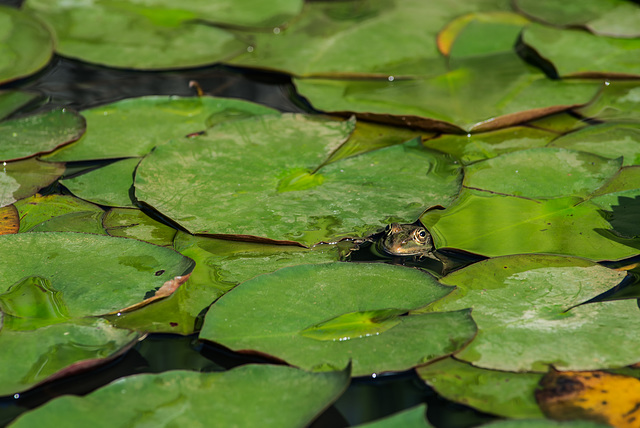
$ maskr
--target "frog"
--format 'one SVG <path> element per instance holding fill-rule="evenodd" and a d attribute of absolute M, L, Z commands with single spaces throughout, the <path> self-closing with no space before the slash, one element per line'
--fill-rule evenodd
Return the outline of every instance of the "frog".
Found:
<path fill-rule="evenodd" d="M 408 224 L 392 223 L 387 226 L 379 240 L 376 242 L 375 246 L 378 253 L 394 257 L 410 257 L 419 258 L 426 257 L 439 260 L 434 254 L 435 250 L 432 237 L 428 230 L 419 223 Z"/>

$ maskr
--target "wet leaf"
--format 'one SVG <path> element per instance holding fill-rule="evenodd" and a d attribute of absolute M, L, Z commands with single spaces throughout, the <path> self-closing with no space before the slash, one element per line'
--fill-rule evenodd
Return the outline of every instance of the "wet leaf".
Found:
<path fill-rule="evenodd" d="M 17 119 L 7 120 L 0 123 L 0 161 L 8 161 L 26 158 L 38 154 L 50 152 L 58 147 L 78 139 L 85 132 L 85 123 L 84 118 L 74 112 L 64 109 L 56 109 L 48 112 L 37 114 Z"/>
<path fill-rule="evenodd" d="M 135 206 L 131 199 L 130 194 L 133 184 L 133 178 L 135 170 L 141 158 L 129 158 L 112 163 L 108 165 L 73 178 L 61 180 L 60 182 L 76 196 L 94 203 L 102 205 L 120 207 L 131 207 Z"/>
<path fill-rule="evenodd" d="M 605 123 L 592 126 L 561 136 L 549 144 L 549 147 L 556 147 L 582 151 L 596 154 L 600 156 L 612 159 L 623 157 L 623 165 L 627 166 L 632 165 L 640 165 L 640 123 L 636 124 L 609 124 Z"/>
<path fill-rule="evenodd" d="M 90 215 L 99 213 L 101 216 L 103 211 L 100 207 L 71 196 L 54 194 L 43 196 L 38 193 L 32 196 L 21 200 L 14 204 L 17 209 L 20 217 L 20 232 L 27 232 L 32 230 L 38 225 L 46 222 L 57 217 L 62 217 L 71 214 L 83 213 Z"/>
<path fill-rule="evenodd" d="M 551 62 L 560 76 L 613 77 L 624 77 L 637 78 L 640 74 L 640 57 L 629 52 L 637 52 L 640 48 L 640 38 L 624 39 L 594 35 L 584 31 L 569 29 L 558 29 L 537 24 L 532 24 L 523 31 L 522 37 L 523 43 L 529 46 L 545 59 Z M 578 45 L 581 49 L 575 49 Z"/>
<path fill-rule="evenodd" d="M 493 158 L 501 154 L 538 147 L 542 147 L 558 135 L 552 132 L 524 127 L 513 127 L 490 132 L 464 135 L 444 134 L 436 138 L 430 139 L 423 142 L 424 146 L 450 154 L 461 160 L 466 165 L 481 160 Z"/>
<path fill-rule="evenodd" d="M 300 94 L 308 99 L 315 108 L 329 112 L 353 112 L 360 116 L 392 123 L 451 133 L 467 131 L 487 131 L 515 125 L 587 103 L 596 95 L 600 83 L 592 81 L 565 81 L 548 79 L 540 72 L 529 67 L 513 52 L 466 58 L 458 61 L 455 69 L 433 77 L 411 80 L 377 81 L 371 80 L 293 79 Z"/>
<path fill-rule="evenodd" d="M 542 375 L 537 373 L 516 373 L 482 369 L 456 360 L 452 358 L 448 358 L 417 368 L 418 375 L 440 395 L 448 399 L 474 408 L 484 412 L 510 418 L 541 418 L 543 415 L 535 399 L 534 393 Z"/>
<path fill-rule="evenodd" d="M 189 274 L 182 276 L 177 276 L 165 282 L 152 296 L 147 298 L 140 302 L 134 304 L 125 308 L 114 311 L 108 315 L 121 315 L 121 313 L 131 312 L 147 306 L 152 303 L 168 297 L 177 291 L 179 287 L 187 281 L 189 277 Z"/>
<path fill-rule="evenodd" d="M 562 370 L 588 370 L 620 367 L 640 361 L 640 350 L 623 345 L 637 335 L 640 325 L 638 306 L 633 299 L 576 306 L 618 285 L 626 273 L 606 268 L 584 259 L 547 255 L 518 255 L 490 259 L 468 266 L 441 279 L 442 283 L 459 287 L 449 295 L 430 306 L 429 310 L 459 310 L 473 307 L 473 319 L 478 325 L 478 334 L 468 346 L 456 354 L 456 358 L 469 362 L 476 366 L 491 369 L 513 371 L 546 371 L 550 365 Z"/>
<path fill-rule="evenodd" d="M 287 427 L 305 426 L 334 401 L 347 387 L 349 380 L 349 371 L 318 373 L 309 373 L 292 367 L 264 365 L 246 365 L 222 372 L 204 373 L 178 370 L 155 374 L 147 374 L 125 377 L 83 397 L 66 396 L 55 399 L 33 411 L 23 415 L 14 422 L 13 427 L 49 426 L 55 427 L 62 423 L 66 426 L 75 427 L 87 426 L 98 420 L 107 420 L 112 427 L 126 427 L 136 423 L 147 422 L 153 425 L 173 424 L 177 426 L 208 425 L 213 421 L 221 426 L 246 426 Z M 250 407 L 245 406 L 247 402 L 253 403 Z"/>
<path fill-rule="evenodd" d="M 26 277 L 38 276 L 50 282 L 51 288 L 61 293 L 61 298 L 68 309 L 69 316 L 76 317 L 109 313 L 144 300 L 147 293 L 161 287 L 168 279 L 187 273 L 192 267 L 193 262 L 171 250 L 135 240 L 67 232 L 50 232 L 46 233 L 28 233 L 0 236 L 0 253 L 4 254 L 0 262 L 0 291 L 5 291 Z"/>
<path fill-rule="evenodd" d="M 227 119 L 232 112 L 234 116 L 277 114 L 275 110 L 245 101 L 210 97 L 186 97 L 149 96 L 122 100 L 106 105 L 82 111 L 87 123 L 87 131 L 80 140 L 42 158 L 48 161 L 75 161 L 99 159 L 111 159 L 142 156 L 148 153 L 157 145 L 172 139 L 205 130 L 220 117 Z"/>
<path fill-rule="evenodd" d="M 112 208 L 107 212 L 103 218 L 103 225 L 107 233 L 111 236 L 130 238 L 136 239 L 162 246 L 171 247 L 177 231 L 170 227 L 151 218 L 142 211 L 138 209 L 124 208 Z"/>
<path fill-rule="evenodd" d="M 422 404 L 412 408 L 398 412 L 394 414 L 372 422 L 356 425 L 359 428 L 392 428 L 401 426 L 407 428 L 428 428 L 432 426 L 426 419 L 426 404 Z"/>
<path fill-rule="evenodd" d="M 33 320 L 43 324 L 36 327 L 31 323 L 30 328 L 36 328 L 41 326 L 65 321 L 70 318 L 68 311 L 61 292 L 53 288 L 50 281 L 45 278 L 37 276 L 29 276 L 15 283 L 6 291 L 0 295 L 0 308 L 5 317 L 8 316 L 21 319 Z"/>
<path fill-rule="evenodd" d="M 0 166 L 0 207 L 12 204 L 18 200 L 34 195 L 37 191 L 47 186 L 53 182 L 64 173 L 64 165 L 60 163 L 53 163 L 41 162 L 34 158 L 4 163 Z"/>
<path fill-rule="evenodd" d="M 315 171 L 339 145 L 347 139 L 353 128 L 353 121 L 341 122 L 299 115 L 286 114 L 281 116 L 266 116 L 220 125 L 197 139 L 176 140 L 159 147 L 141 161 L 135 177 L 135 190 L 138 200 L 150 205 L 194 234 L 227 234 L 255 236 L 272 240 L 294 241 L 306 245 L 335 240 L 344 237 L 362 237 L 385 226 L 390 220 L 412 222 L 430 205 L 446 205 L 458 193 L 460 168 L 448 157 L 422 149 L 417 142 L 394 146 L 335 162 Z M 214 199 L 215 210 L 202 200 Z M 167 198 L 167 193 L 180 196 Z"/>
<path fill-rule="evenodd" d="M 637 24 L 640 19 L 640 8 L 631 2 L 622 0 L 587 0 L 565 4 L 562 4 L 552 0 L 515 0 L 514 4 L 518 10 L 536 19 L 552 25 L 567 27 L 582 26 L 597 34 L 619 37 L 640 37 L 640 30 Z"/>
<path fill-rule="evenodd" d="M 441 286 L 430 275 L 414 269 L 382 264 L 330 263 L 318 265 L 303 265 L 280 269 L 272 274 L 262 275 L 240 285 L 222 297 L 208 311 L 200 338 L 217 342 L 235 351 L 256 352 L 270 355 L 296 366 L 316 370 L 339 367 L 352 360 L 354 377 L 389 371 L 401 371 L 456 351 L 474 336 L 475 328 L 467 311 L 402 316 L 395 318 L 401 322 L 379 334 L 367 336 L 367 329 L 359 326 L 354 329 L 358 333 L 340 340 L 319 340 L 305 336 L 302 331 L 342 315 L 358 311 L 400 310 L 404 312 L 424 305 L 448 293 L 450 289 Z"/>
<path fill-rule="evenodd" d="M 536 398 L 547 416 L 558 420 L 583 419 L 606 423 L 611 426 L 620 427 L 630 427 L 637 426 L 640 416 L 640 409 L 637 404 L 640 399 L 640 379 L 600 371 L 588 372 L 577 372 L 573 371 L 563 372 L 552 370 L 541 381 L 541 389 L 536 392 Z"/>
<path fill-rule="evenodd" d="M 604 121 L 629 122 L 636 123 L 640 122 L 640 82 L 637 80 L 624 81 L 612 80 L 602 88 L 601 93 L 592 102 L 585 106 L 577 109 L 579 113 L 587 117 L 593 117 Z"/>
<path fill-rule="evenodd" d="M 112 358 L 138 338 L 137 334 L 127 330 L 114 328 L 103 319 L 88 319 L 80 321 L 56 324 L 30 331 L 14 331 L 4 328 L 0 334 L 0 363 L 4 367 L 11 367 L 11 370 L 3 370 L 0 374 L 0 395 L 8 395 L 26 390 L 53 377 L 60 377 L 80 369 L 102 364 Z"/>
<path fill-rule="evenodd" d="M 102 221 L 104 212 L 90 212 L 75 212 L 52 218 L 33 227 L 29 232 L 73 232 L 103 235 L 107 235 L 102 225 Z"/>
<path fill-rule="evenodd" d="M 619 260 L 638 254 L 638 250 L 622 242 L 616 242 L 614 234 L 598 232 L 612 229 L 610 225 L 600 212 L 601 208 L 592 202 L 573 197 L 558 198 L 549 200 L 535 200 L 499 195 L 473 190 L 464 190 L 460 195 L 456 202 L 444 211 L 432 210 L 420 218 L 422 222 L 432 234 L 436 248 L 454 248 L 491 257 L 512 254 L 538 253 L 561 254 L 588 258 L 594 260 Z"/>
<path fill-rule="evenodd" d="M 622 158 L 612 160 L 579 151 L 551 148 L 535 148 L 507 154 L 468 166 L 466 170 L 463 186 L 468 188 L 484 190 L 504 195 L 518 196 L 528 198 L 552 198 L 574 196 L 585 197 L 596 190 L 613 177 L 622 165 Z"/>
<path fill-rule="evenodd" d="M 0 208 L 0 235 L 17 233 L 20 227 L 20 217 L 18 211 L 14 205 L 11 205 Z"/>
<path fill-rule="evenodd" d="M 0 84 L 30 75 L 46 66 L 53 54 L 53 42 L 51 34 L 41 22 L 16 8 L 0 5 L 0 57 Z"/>
<path fill-rule="evenodd" d="M 380 309 L 382 310 L 364 311 L 346 313 L 330 319 L 308 327 L 300 332 L 302 336 L 318 340 L 330 340 L 337 341 L 378 335 L 392 328 L 401 323 L 401 321 L 398 317 L 407 312 L 402 309 Z"/>
<path fill-rule="evenodd" d="M 230 32 L 195 20 L 198 16 L 187 10 L 140 7 L 131 2 L 122 2 L 105 0 L 89 3 L 77 0 L 72 1 L 54 0 L 28 0 L 23 3 L 23 10 L 45 22 L 53 31 L 56 41 L 56 54 L 92 63 L 114 67 L 140 69 L 167 69 L 186 68 L 211 64 L 241 53 L 247 46 Z"/>

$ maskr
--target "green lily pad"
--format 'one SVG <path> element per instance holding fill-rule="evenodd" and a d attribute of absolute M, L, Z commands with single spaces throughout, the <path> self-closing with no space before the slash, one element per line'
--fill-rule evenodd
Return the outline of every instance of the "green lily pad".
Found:
<path fill-rule="evenodd" d="M 603 121 L 629 122 L 636 123 L 640 122 L 640 82 L 636 80 L 627 81 L 613 80 L 606 83 L 598 97 L 587 105 L 577 109 L 579 113 L 587 117 L 592 117 Z"/>
<path fill-rule="evenodd" d="M 355 426 L 361 428 L 392 428 L 396 427 L 413 428 L 429 428 L 433 426 L 426 420 L 426 405 L 422 404 L 375 421 Z"/>
<path fill-rule="evenodd" d="M 122 207 L 133 207 L 136 205 L 131 201 L 130 192 L 132 189 L 134 172 L 141 158 L 135 158 L 129 158 L 114 162 L 108 165 L 73 178 L 61 180 L 60 182 L 76 196 L 94 203 L 107 206 Z"/>
<path fill-rule="evenodd" d="M 28 159 L 10 162 L 2 162 L 0 169 L 0 207 L 12 204 L 16 201 L 33 195 L 39 190 L 51 184 L 65 172 L 64 164 L 41 162 L 33 157 Z"/>
<path fill-rule="evenodd" d="M 640 8 L 632 2 L 621 0 L 586 0 L 578 2 L 566 3 L 566 4 L 551 0 L 514 0 L 516 9 L 534 18 L 549 24 L 559 26 L 582 26 L 597 34 L 618 37 L 640 37 L 640 30 L 637 25 L 640 20 Z"/>
<path fill-rule="evenodd" d="M 299 115 L 286 114 L 281 116 L 266 116 L 222 124 L 197 139 L 177 140 L 159 147 L 141 161 L 135 177 L 135 192 L 138 200 L 152 206 L 194 234 L 235 234 L 298 242 L 307 245 L 347 237 L 362 237 L 385 226 L 390 220 L 412 222 L 430 205 L 447 205 L 459 191 L 460 170 L 449 157 L 428 151 L 415 142 L 389 147 L 339 161 L 316 169 L 349 135 L 353 128 L 353 121 L 341 122 Z M 167 199 L 167 193 L 181 197 Z M 203 197 L 213 202 L 203 204 Z"/>
<path fill-rule="evenodd" d="M 564 29 L 558 29 L 537 24 L 532 24 L 523 31 L 522 38 L 523 42 L 534 50 L 541 56 L 552 63 L 558 74 L 562 76 L 587 77 L 600 77 L 604 76 L 638 78 L 640 74 L 640 56 L 633 54 L 640 49 L 640 38 L 624 39 L 594 35 L 584 31 Z"/>
<path fill-rule="evenodd" d="M 370 80 L 294 79 L 298 92 L 309 100 L 316 109 L 329 112 L 352 112 L 364 117 L 400 124 L 452 133 L 466 131 L 486 131 L 511 126 L 587 103 L 595 96 L 600 84 L 592 81 L 565 81 L 548 79 L 540 72 L 527 65 L 513 52 L 460 59 L 455 69 L 434 77 L 410 80 L 378 81 Z"/>
<path fill-rule="evenodd" d="M 614 176 L 623 164 L 621 158 L 611 160 L 588 153 L 558 148 L 535 148 L 507 154 L 468 166 L 466 170 L 463 185 L 468 188 L 484 190 L 501 194 L 531 198 L 551 198 L 567 196 L 579 196 L 584 197 L 595 191 Z"/>
<path fill-rule="evenodd" d="M 39 276 L 50 282 L 52 288 L 60 292 L 70 317 L 106 314 L 119 310 L 144 300 L 146 293 L 153 292 L 167 281 L 190 271 L 194 262 L 171 250 L 135 240 L 68 232 L 50 232 L 46 233 L 26 233 L 0 236 L 0 251 L 3 255 L 0 264 L 1 278 L 0 291 L 5 291 L 26 277 Z"/>
<path fill-rule="evenodd" d="M 612 227 L 600 213 L 601 209 L 597 204 L 574 197 L 569 197 L 546 200 L 536 200 L 493 194 L 487 192 L 472 190 L 464 190 L 460 195 L 456 202 L 444 211 L 432 210 L 421 217 L 421 221 L 431 232 L 436 248 L 454 248 L 491 257 L 514 254 L 540 253 L 561 254 L 588 258 L 594 260 L 619 260 L 639 254 L 637 249 L 616 240 L 613 234 L 600 234 L 598 230 L 607 231 Z"/>
<path fill-rule="evenodd" d="M 102 225 L 102 221 L 104 212 L 75 212 L 56 217 L 39 224 L 32 228 L 29 232 L 73 232 L 94 234 L 101 235 L 107 235 Z"/>
<path fill-rule="evenodd" d="M 611 124 L 606 123 L 592 126 L 561 136 L 549 144 L 549 147 L 556 147 L 582 151 L 596 154 L 603 157 L 612 159 L 622 157 L 624 166 L 635 165 L 640 165 L 640 123 L 636 124 Z"/>
<path fill-rule="evenodd" d="M 349 383 L 349 371 L 318 373 L 311 373 L 285 366 L 261 365 L 245 365 L 225 372 L 203 373 L 179 370 L 155 374 L 143 374 L 123 378 L 93 392 L 84 397 L 64 396 L 53 400 L 35 410 L 22 415 L 13 423 L 13 427 L 55 427 L 62 423 L 68 427 L 81 427 L 93 424 L 97 420 L 108 420 L 111 427 L 125 427 L 146 422 L 155 426 L 173 425 L 178 426 L 208 426 L 214 421 L 221 426 L 241 426 L 288 427 L 306 426 L 341 394 Z"/>
<path fill-rule="evenodd" d="M 18 90 L 2 90 L 0 93 L 0 119 L 3 119 L 36 100 L 41 96 L 33 92 L 22 91 Z"/>
<path fill-rule="evenodd" d="M 354 377 L 389 371 L 401 371 L 455 352 L 473 338 L 476 330 L 467 311 L 448 312 L 423 315 L 398 315 L 399 311 L 407 312 L 422 306 L 449 293 L 450 289 L 441 286 L 432 276 L 414 269 L 383 264 L 330 263 L 318 265 L 303 265 L 280 269 L 272 274 L 262 275 L 240 285 L 222 297 L 209 309 L 199 338 L 217 342 L 235 351 L 256 352 L 271 355 L 299 367 L 317 370 L 339 367 L 352 360 Z M 388 319 L 396 324 L 372 333 L 369 316 L 347 314 L 397 309 L 393 319 L 387 311 Z M 334 323 L 331 330 L 331 340 L 327 337 L 310 337 L 302 332 L 324 325 L 339 316 L 348 317 L 351 322 L 342 325 Z"/>
<path fill-rule="evenodd" d="M 78 213 L 87 214 L 104 214 L 103 210 L 97 206 L 72 196 L 54 194 L 44 196 L 38 194 L 18 201 L 14 204 L 19 212 L 20 220 L 20 226 L 19 233 L 32 231 L 35 227 L 52 219 Z"/>
<path fill-rule="evenodd" d="M 424 146 L 450 154 L 461 160 L 466 165 L 481 160 L 490 159 L 502 154 L 531 148 L 542 147 L 548 144 L 558 134 L 543 130 L 524 127 L 514 127 L 483 133 L 463 135 L 445 134 L 433 139 L 429 139 L 423 142 Z"/>
<path fill-rule="evenodd" d="M 138 338 L 137 334 L 127 330 L 113 328 L 110 324 L 101 319 L 91 319 L 70 323 L 56 324 L 30 331 L 12 331 L 6 328 L 0 333 L 0 363 L 5 367 L 11 367 L 11 370 L 3 370 L 0 376 L 0 395 L 14 394 L 28 389 L 53 377 L 60 377 L 83 368 L 88 368 L 115 356 Z"/>
<path fill-rule="evenodd" d="M 142 211 L 138 209 L 124 208 L 111 208 L 105 215 L 102 221 L 106 232 L 111 236 L 130 238 L 136 239 L 162 246 L 169 247 L 173 245 L 173 240 L 177 232 L 176 230 L 151 218 Z"/>
<path fill-rule="evenodd" d="M 467 405 L 484 412 L 510 418 L 540 418 L 545 417 L 537 404 L 534 393 L 543 374 L 535 373 L 518 373 L 497 371 L 478 368 L 451 358 L 447 358 L 416 369 L 418 375 L 440 395 L 450 400 Z"/>
<path fill-rule="evenodd" d="M 114 67 L 140 69 L 166 69 L 187 68 L 212 64 L 239 54 L 247 48 L 246 44 L 238 39 L 231 32 L 194 20 L 198 17 L 190 11 L 139 6 L 132 2 L 109 0 L 88 3 L 78 0 L 71 1 L 57 0 L 26 0 L 22 7 L 25 12 L 44 21 L 53 31 L 56 41 L 56 52 L 61 55 L 92 63 Z"/>
<path fill-rule="evenodd" d="M 38 154 L 49 152 L 61 146 L 78 139 L 85 132 L 85 122 L 83 117 L 74 112 L 63 109 L 56 109 L 51 111 L 22 118 L 0 122 L 0 161 L 8 161 L 26 158 Z"/>
<path fill-rule="evenodd" d="M 311 263 L 325 263 L 339 260 L 338 248 L 334 246 L 322 245 L 309 249 L 296 246 L 287 246 L 225 240 L 193 236 L 179 231 L 174 240 L 174 248 L 182 254 L 194 260 L 196 264 L 188 280 L 172 296 L 134 312 L 124 313 L 112 320 L 115 326 L 148 331 L 190 334 L 201 329 L 203 312 L 217 299 L 238 284 L 261 274 L 272 272 L 283 267 Z M 121 217 L 119 212 L 116 218 L 126 219 L 132 217 L 126 216 Z M 144 234 L 137 239 L 145 238 Z M 143 231 L 149 227 L 144 225 Z"/>
<path fill-rule="evenodd" d="M 635 300 L 595 303 L 574 307 L 608 290 L 618 284 L 626 273 L 606 268 L 584 259 L 547 255 L 518 255 L 485 260 L 452 273 L 441 279 L 442 283 L 459 287 L 449 295 L 430 306 L 429 311 L 456 310 L 473 307 L 473 320 L 478 324 L 478 336 L 455 357 L 479 367 L 511 371 L 547 371 L 550 365 L 560 370 L 592 370 L 625 366 L 640 361 L 640 350 L 626 345 L 640 330 L 639 311 Z"/>
<path fill-rule="evenodd" d="M 15 8 L 0 5 L 0 84 L 31 75 L 45 66 L 50 60 L 53 54 L 53 41 L 50 33 L 42 22 Z"/>
<path fill-rule="evenodd" d="M 67 146 L 42 158 L 48 161 L 75 161 L 99 159 L 110 159 L 142 156 L 148 153 L 157 145 L 171 139 L 202 131 L 215 124 L 219 118 L 225 119 L 267 114 L 278 114 L 276 110 L 245 101 L 210 97 L 184 97 L 148 96 L 122 100 L 103 106 L 81 111 L 87 122 L 87 131 L 83 137 L 75 143 Z"/>

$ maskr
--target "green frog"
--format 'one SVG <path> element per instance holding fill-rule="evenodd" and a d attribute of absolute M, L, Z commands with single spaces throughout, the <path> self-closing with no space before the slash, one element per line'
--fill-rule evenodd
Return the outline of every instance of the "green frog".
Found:
<path fill-rule="evenodd" d="M 413 256 L 417 258 L 426 257 L 439 260 L 433 253 L 434 251 L 433 241 L 431 235 L 424 226 L 416 224 L 404 224 L 394 223 L 387 226 L 382 237 L 375 244 L 377 251 L 381 254 L 386 254 L 387 256 L 402 257 Z"/>

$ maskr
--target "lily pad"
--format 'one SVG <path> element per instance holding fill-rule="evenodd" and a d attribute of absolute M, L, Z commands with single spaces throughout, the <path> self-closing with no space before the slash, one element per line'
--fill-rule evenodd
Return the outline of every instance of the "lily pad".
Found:
<path fill-rule="evenodd" d="M 353 376 L 360 376 L 389 371 L 401 371 L 455 352 L 473 338 L 476 331 L 468 311 L 448 312 L 414 316 L 399 314 L 422 306 L 449 293 L 450 289 L 442 286 L 430 275 L 414 269 L 382 264 L 330 263 L 318 265 L 303 265 L 280 269 L 272 274 L 262 275 L 240 285 L 225 295 L 212 306 L 206 316 L 200 338 L 217 342 L 235 351 L 257 352 L 273 356 L 299 367 L 317 370 L 340 367 L 350 360 L 353 365 Z M 376 321 L 374 316 L 367 317 L 364 313 L 376 314 L 390 310 L 397 312 L 385 321 L 392 320 L 396 325 L 387 325 L 376 332 L 371 331 L 371 323 Z M 338 316 L 350 323 L 333 323 L 330 333 L 321 337 L 312 337 L 302 333 L 326 324 Z"/>
<path fill-rule="evenodd" d="M 481 425 L 482 428 L 605 428 L 609 426 L 592 421 L 584 420 L 559 421 L 546 419 L 537 419 L 533 420 L 501 420 Z"/>
<path fill-rule="evenodd" d="M 16 201 L 33 195 L 39 190 L 51 184 L 64 173 L 64 164 L 41 162 L 34 158 L 10 162 L 2 162 L 0 169 L 0 207 L 12 204 Z"/>
<path fill-rule="evenodd" d="M 635 165 L 640 165 L 640 123 L 636 124 L 611 124 L 605 123 L 592 126 L 561 136 L 549 144 L 549 147 L 556 147 L 582 151 L 596 154 L 603 157 L 612 159 L 622 157 L 624 166 Z"/>
<path fill-rule="evenodd" d="M 459 60 L 457 68 L 434 77 L 410 80 L 378 81 L 369 80 L 293 79 L 300 94 L 308 99 L 315 108 L 329 112 L 353 112 L 362 117 L 446 132 L 485 131 L 511 126 L 584 104 L 591 100 L 596 94 L 600 84 L 592 81 L 564 81 L 547 79 L 543 74 L 527 65 L 514 53 L 509 52 Z"/>
<path fill-rule="evenodd" d="M 524 127 L 514 127 L 488 132 L 463 135 L 445 134 L 433 139 L 428 139 L 423 142 L 424 146 L 450 154 L 461 160 L 466 165 L 482 160 L 493 158 L 501 154 L 543 146 L 547 145 L 557 134 L 543 130 Z"/>
<path fill-rule="evenodd" d="M 402 411 L 381 419 L 371 422 L 355 426 L 359 428 L 392 428 L 400 426 L 406 428 L 428 428 L 433 426 L 426 420 L 426 405 L 424 404 Z"/>
<path fill-rule="evenodd" d="M 50 33 L 42 22 L 15 8 L 0 5 L 0 84 L 31 75 L 45 66 L 50 60 L 53 54 L 53 41 Z"/>
<path fill-rule="evenodd" d="M 59 377 L 83 368 L 89 368 L 116 356 L 139 337 L 136 333 L 126 330 L 113 328 L 110 324 L 100 318 L 69 323 L 56 324 L 30 331 L 12 331 L 5 328 L 0 334 L 0 363 L 5 367 L 11 367 L 11 370 L 3 370 L 0 376 L 0 395 L 8 395 L 23 391 L 54 377 Z"/>
<path fill-rule="evenodd" d="M 203 373 L 178 370 L 155 374 L 144 374 L 123 378 L 93 392 L 84 397 L 64 396 L 53 400 L 34 411 L 22 415 L 12 425 L 17 428 L 34 426 L 55 427 L 62 423 L 69 427 L 80 427 L 93 424 L 97 420 L 108 420 L 111 427 L 127 427 L 137 423 L 146 422 L 155 426 L 173 424 L 177 426 L 210 425 L 212 421 L 221 426 L 243 426 L 288 427 L 306 426 L 341 394 L 349 383 L 349 371 L 338 371 L 322 373 L 311 373 L 285 366 L 261 365 L 245 365 L 225 372 Z M 246 402 L 253 403 L 247 408 Z"/>
<path fill-rule="evenodd" d="M 103 219 L 103 224 L 108 234 L 112 236 L 132 238 L 162 246 L 169 247 L 173 246 L 173 240 L 177 232 L 176 230 L 151 218 L 142 211 L 138 209 L 124 208 L 113 208 L 106 213 Z"/>
<path fill-rule="evenodd" d="M 215 63 L 240 53 L 248 47 L 230 32 L 195 20 L 198 16 L 189 11 L 139 6 L 132 2 L 122 2 L 105 0 L 88 3 L 78 0 L 71 1 L 59 0 L 26 0 L 22 6 L 25 12 L 44 21 L 53 31 L 56 41 L 56 52 L 61 55 L 92 63 L 114 67 L 140 69 L 168 69 L 187 68 Z"/>
<path fill-rule="evenodd" d="M 48 112 L 17 119 L 0 122 L 0 161 L 8 161 L 21 159 L 48 152 L 78 139 L 85 132 L 85 123 L 84 118 L 74 112 L 64 109 L 55 109 Z"/>
<path fill-rule="evenodd" d="M 279 114 L 276 110 L 245 101 L 210 97 L 184 97 L 149 96 L 122 100 L 103 106 L 81 111 L 87 122 L 87 132 L 80 140 L 42 158 L 48 161 L 75 161 L 99 159 L 111 159 L 142 156 L 148 153 L 157 145 L 171 139 L 202 131 L 215 124 L 220 117 L 226 119 L 238 116 L 242 117 L 267 114 Z"/>
<path fill-rule="evenodd" d="M 637 24 L 640 20 L 640 8 L 632 2 L 623 0 L 587 0 L 565 4 L 550 0 L 514 0 L 515 7 L 520 11 L 536 19 L 552 25 L 568 27 L 582 26 L 597 34 L 618 37 L 640 37 L 640 30 Z"/>
<path fill-rule="evenodd" d="M 129 158 L 114 162 L 108 165 L 73 178 L 66 179 L 59 181 L 76 196 L 94 203 L 107 206 L 124 207 L 134 207 L 135 205 L 132 201 L 130 195 L 133 184 L 133 177 L 140 158 Z"/>
<path fill-rule="evenodd" d="M 337 147 L 347 139 L 353 128 L 353 121 L 342 122 L 299 115 L 286 114 L 281 116 L 266 116 L 218 125 L 203 136 L 193 139 L 176 140 L 160 146 L 140 162 L 135 179 L 135 191 L 137 199 L 155 208 L 194 234 L 224 234 L 247 235 L 274 240 L 294 241 L 306 245 L 348 237 L 362 237 L 385 226 L 390 221 L 413 222 L 429 205 L 447 205 L 459 191 L 460 170 L 449 157 L 423 149 L 417 142 L 389 147 L 329 164 L 317 170 Z M 167 198 L 167 194 L 180 196 Z"/>
<path fill-rule="evenodd" d="M 497 371 L 478 368 L 451 358 L 447 358 L 416 369 L 418 375 L 440 395 L 450 400 L 467 405 L 484 412 L 510 418 L 540 418 L 545 417 L 537 404 L 534 393 L 543 375 L 536 373 L 517 373 Z"/>
<path fill-rule="evenodd" d="M 616 80 L 612 80 L 605 85 L 598 97 L 587 105 L 577 109 L 579 113 L 587 117 L 592 117 L 600 120 L 630 123 L 636 123 L 640 122 L 640 82 L 637 80 L 624 81 Z"/>
<path fill-rule="evenodd" d="M 174 240 L 174 248 L 182 254 L 194 260 L 196 264 L 186 283 L 177 290 L 171 297 L 142 309 L 116 317 L 112 320 L 116 326 L 148 331 L 190 334 L 201 329 L 203 314 L 209 306 L 222 295 L 237 285 L 258 275 L 272 272 L 283 267 L 309 263 L 325 263 L 339 260 L 338 247 L 323 245 L 308 249 L 295 246 L 287 246 L 225 240 L 193 236 L 179 231 Z M 132 216 L 121 216 L 123 209 L 113 215 L 123 220 Z M 138 236 L 138 228 L 132 228 L 134 233 Z M 143 231 L 149 229 L 148 225 L 142 227 Z M 155 226 L 151 231 L 158 231 Z M 138 239 L 146 237 L 140 235 Z"/>
<path fill-rule="evenodd" d="M 611 160 L 584 152 L 555 148 L 536 148 L 502 155 L 498 157 L 471 165 L 467 167 L 463 184 L 467 188 L 484 190 L 500 194 L 531 198 L 549 198 L 575 196 L 585 197 L 596 190 L 615 175 L 622 165 L 622 158 Z"/>
<path fill-rule="evenodd" d="M 20 217 L 18 211 L 14 205 L 8 205 L 10 206 L 0 207 L 0 234 L 10 234 L 19 232 L 20 222 Z"/>
<path fill-rule="evenodd" d="M 612 288 L 624 278 L 626 273 L 606 268 L 584 259 L 546 255 L 518 255 L 485 260 L 452 273 L 441 279 L 442 283 L 459 287 L 448 295 L 428 308 L 437 311 L 473 308 L 473 318 L 478 325 L 478 334 L 471 344 L 456 354 L 456 358 L 469 362 L 476 366 L 491 369 L 513 371 L 547 371 L 550 365 L 560 370 L 590 370 L 621 367 L 640 361 L 640 350 L 624 345 L 640 331 L 639 309 L 634 300 L 597 303 L 576 306 Z"/>
<path fill-rule="evenodd" d="M 46 233 L 25 233 L 0 236 L 0 251 L 3 255 L 0 264 L 1 278 L 0 291 L 5 291 L 26 277 L 39 276 L 50 282 L 52 288 L 60 292 L 70 317 L 106 314 L 119 310 L 143 300 L 147 292 L 154 291 L 167 281 L 192 269 L 193 262 L 171 250 L 135 240 L 69 232 L 50 232 Z"/>
<path fill-rule="evenodd" d="M 637 53 L 640 49 L 640 38 L 624 39 L 594 35 L 584 31 L 552 28 L 537 24 L 532 24 L 523 31 L 522 38 L 523 42 L 532 48 L 541 56 L 552 63 L 558 74 L 562 76 L 585 77 L 621 77 L 636 78 L 640 77 L 640 57 Z M 576 49 L 577 45 L 581 49 Z"/>
<path fill-rule="evenodd" d="M 20 232 L 27 232 L 32 230 L 38 225 L 46 222 L 52 219 L 76 213 L 93 214 L 98 214 L 102 215 L 104 211 L 100 207 L 71 196 L 54 194 L 44 196 L 37 194 L 14 203 L 20 215 Z"/>
<path fill-rule="evenodd" d="M 22 91 L 18 90 L 2 90 L 0 93 L 0 119 L 3 119 L 17 111 L 21 108 L 40 98 L 40 95 L 33 92 Z"/>

